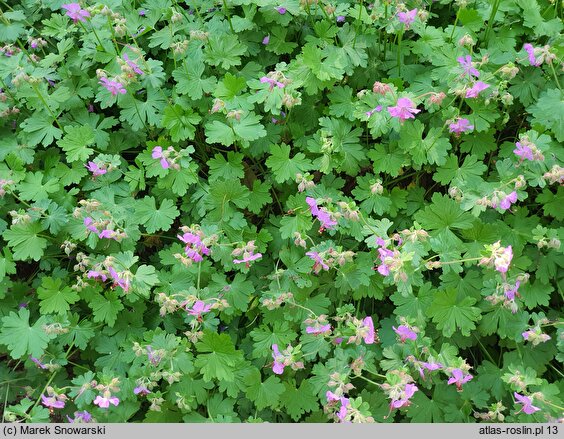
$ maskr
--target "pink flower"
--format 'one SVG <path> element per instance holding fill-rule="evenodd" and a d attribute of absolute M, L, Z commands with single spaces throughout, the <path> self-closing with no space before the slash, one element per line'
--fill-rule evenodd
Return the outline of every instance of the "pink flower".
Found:
<path fill-rule="evenodd" d="M 441 369 L 443 366 L 439 363 L 434 363 L 422 362 L 420 363 L 421 367 L 419 370 L 420 375 L 422 379 L 425 379 L 424 370 L 425 368 L 429 371 L 433 371 Z"/>
<path fill-rule="evenodd" d="M 370 117 L 376 112 L 381 112 L 383 108 L 382 105 L 378 105 L 373 109 L 369 111 L 365 112 L 366 116 Z"/>
<path fill-rule="evenodd" d="M 514 191 L 508 195 L 501 200 L 499 205 L 500 209 L 505 210 L 509 209 L 511 205 L 517 201 L 517 193 Z"/>
<path fill-rule="evenodd" d="M 92 416 L 88 411 L 84 410 L 83 412 L 75 412 L 74 414 L 75 418 L 70 418 L 67 414 L 67 420 L 71 423 L 88 423 L 92 421 Z"/>
<path fill-rule="evenodd" d="M 30 360 L 34 363 L 40 368 L 43 369 L 47 369 L 47 366 L 44 364 L 38 359 L 30 356 Z"/>
<path fill-rule="evenodd" d="M 103 168 L 100 168 L 95 162 L 91 161 L 89 161 L 87 165 L 84 166 L 89 170 L 89 171 L 93 173 L 93 177 L 96 177 L 104 174 L 107 173 L 107 170 Z"/>
<path fill-rule="evenodd" d="M 457 385 L 456 386 L 458 391 L 462 391 L 462 385 L 467 382 L 471 380 L 473 376 L 469 374 L 465 375 L 461 369 L 457 368 L 451 371 L 452 376 L 448 381 L 448 385 L 453 384 Z"/>
<path fill-rule="evenodd" d="M 188 314 L 195 316 L 199 319 L 200 317 L 201 319 L 201 315 L 210 311 L 212 306 L 200 300 L 198 300 L 193 304 L 192 308 L 187 308 Z"/>
<path fill-rule="evenodd" d="M 319 273 L 323 267 L 323 270 L 328 271 L 330 268 L 324 261 L 319 254 L 320 253 L 313 251 L 311 251 L 306 253 L 306 257 L 307 256 L 314 260 L 314 265 L 312 269 L 315 273 Z"/>
<path fill-rule="evenodd" d="M 474 129 L 474 125 L 470 125 L 470 121 L 469 120 L 464 118 L 459 118 L 455 123 L 451 123 L 449 126 L 449 131 L 452 133 L 457 133 L 455 134 L 459 135 L 462 133 L 470 131 Z"/>
<path fill-rule="evenodd" d="M 134 388 L 134 394 L 144 396 L 152 392 L 144 385 L 141 385 Z"/>
<path fill-rule="evenodd" d="M 330 324 L 322 325 L 318 325 L 314 326 L 307 326 L 306 329 L 306 333 L 311 334 L 321 334 L 326 333 L 331 331 L 331 328 Z"/>
<path fill-rule="evenodd" d="M 326 211 L 323 207 L 319 208 L 315 200 L 310 197 L 306 197 L 306 202 L 310 207 L 311 214 L 317 218 L 321 224 L 320 232 L 326 229 L 331 229 L 338 223 L 332 219 L 328 211 Z"/>
<path fill-rule="evenodd" d="M 407 326 L 401 324 L 398 328 L 392 327 L 395 332 L 400 336 L 400 340 L 403 344 L 407 339 L 413 340 L 416 340 L 418 335 Z"/>
<path fill-rule="evenodd" d="M 400 22 L 405 24 L 406 29 L 409 29 L 410 26 L 414 21 L 417 15 L 418 9 L 414 9 L 407 12 L 398 12 L 397 16 Z"/>
<path fill-rule="evenodd" d="M 530 147 L 520 142 L 516 142 L 516 149 L 513 150 L 513 153 L 523 159 L 526 159 L 531 161 L 534 160 L 533 155 L 533 153 Z"/>
<path fill-rule="evenodd" d="M 110 80 L 108 78 L 102 77 L 99 82 L 99 84 L 103 85 L 111 94 L 115 96 L 119 93 L 120 94 L 126 94 L 126 90 L 121 82 Z"/>
<path fill-rule="evenodd" d="M 99 271 L 91 270 L 87 273 L 87 278 L 92 279 L 102 279 L 100 280 L 105 281 L 107 280 L 107 276 Z"/>
<path fill-rule="evenodd" d="M 515 299 L 515 295 L 518 295 L 518 290 L 520 286 L 520 282 L 521 281 L 517 280 L 515 285 L 514 288 L 506 290 L 504 293 L 504 294 L 509 300 L 513 300 Z"/>
<path fill-rule="evenodd" d="M 98 395 L 93 402 L 94 404 L 99 406 L 101 408 L 109 408 L 110 403 L 116 406 L 119 404 L 119 398 L 115 397 L 106 398 L 99 395 Z"/>
<path fill-rule="evenodd" d="M 466 94 L 466 98 L 474 98 L 478 96 L 480 92 L 490 87 L 491 86 L 481 81 L 477 81 L 471 88 L 467 90 Z"/>
<path fill-rule="evenodd" d="M 90 217 L 85 217 L 84 220 L 84 224 L 88 230 L 95 233 L 99 233 L 98 229 L 93 225 L 93 219 Z"/>
<path fill-rule="evenodd" d="M 273 364 L 272 369 L 275 374 L 282 374 L 284 371 L 285 366 L 284 362 L 284 358 L 280 352 L 278 348 L 277 344 L 273 344 L 272 347 L 273 352 L 271 357 L 275 360 Z"/>
<path fill-rule="evenodd" d="M 266 83 L 270 84 L 270 87 L 269 88 L 271 92 L 276 85 L 279 88 L 284 88 L 285 86 L 285 84 L 274 79 L 270 78 L 266 76 L 264 76 L 260 78 L 260 82 L 262 83 Z"/>
<path fill-rule="evenodd" d="M 341 398 L 334 393 L 328 390 L 326 393 L 326 398 L 328 402 L 333 402 L 341 400 L 339 399 Z"/>
<path fill-rule="evenodd" d="M 86 22 L 85 18 L 90 17 L 90 13 L 86 10 L 83 10 L 78 3 L 70 3 L 68 4 L 63 4 L 61 7 L 67 11 L 66 15 L 70 17 L 76 23 L 77 21 Z"/>
<path fill-rule="evenodd" d="M 534 49 L 534 47 L 529 43 L 525 43 L 523 47 L 523 49 L 527 52 L 529 61 L 531 66 L 540 66 L 542 62 L 542 60 L 537 60 L 535 56 Z"/>
<path fill-rule="evenodd" d="M 243 259 L 234 259 L 233 262 L 235 264 L 245 263 L 247 268 L 251 265 L 248 263 L 261 258 L 262 258 L 262 254 L 260 253 L 251 253 L 247 255 L 244 255 Z"/>
<path fill-rule="evenodd" d="M 276 9 L 278 13 L 282 15 L 286 13 L 286 8 L 282 7 L 276 7 L 278 8 L 274 8 Z"/>
<path fill-rule="evenodd" d="M 180 240 L 186 244 L 185 251 L 186 255 L 195 262 L 200 262 L 204 259 L 202 255 L 210 255 L 210 249 L 205 246 L 198 235 L 188 232 L 181 236 L 177 235 Z"/>
<path fill-rule="evenodd" d="M 373 321 L 371 317 L 369 316 L 368 316 L 363 320 L 364 328 L 366 332 L 363 336 L 363 339 L 366 344 L 373 344 L 375 341 L 375 333 Z"/>
<path fill-rule="evenodd" d="M 406 384 L 404 389 L 400 396 L 400 398 L 392 400 L 390 405 L 392 409 L 396 409 L 401 407 L 405 407 L 409 406 L 411 402 L 409 400 L 415 393 L 419 389 L 416 385 L 408 383 Z"/>
<path fill-rule="evenodd" d="M 42 403 L 44 406 L 54 408 L 61 409 L 65 407 L 65 402 L 55 396 L 46 397 L 46 396 L 42 394 L 41 397 Z"/>
<path fill-rule="evenodd" d="M 348 410 L 347 410 L 350 405 L 350 401 L 349 399 L 344 397 L 340 397 L 341 406 L 338 413 L 337 412 L 337 416 L 342 423 L 345 419 L 347 415 Z"/>
<path fill-rule="evenodd" d="M 117 232 L 113 230 L 107 229 L 105 229 L 101 231 L 98 236 L 101 239 L 112 239 L 117 240 Z"/>
<path fill-rule="evenodd" d="M 514 396 L 517 404 L 521 404 L 522 406 L 520 410 L 516 414 L 521 412 L 522 411 L 527 414 L 531 414 L 535 412 L 540 410 L 541 409 L 537 407 L 532 405 L 532 399 L 526 396 L 518 394 L 519 393 L 514 392 Z"/>
<path fill-rule="evenodd" d="M 522 337 L 526 340 L 528 340 L 530 336 L 535 334 L 535 332 L 529 329 L 528 331 L 522 333 Z"/>
<path fill-rule="evenodd" d="M 378 250 L 380 260 L 381 260 L 382 264 L 378 266 L 377 270 L 381 275 L 385 276 L 389 275 L 391 266 L 393 261 L 388 260 L 394 257 L 394 251 L 384 248 L 379 248 Z"/>
<path fill-rule="evenodd" d="M 469 54 L 464 57 L 458 57 L 457 60 L 459 64 L 460 64 L 464 71 L 463 75 L 461 76 L 465 76 L 468 75 L 469 77 L 473 76 L 478 77 L 480 76 L 480 72 L 472 66 L 472 58 Z"/>
<path fill-rule="evenodd" d="M 386 108 L 391 116 L 398 118 L 403 121 L 404 120 L 412 118 L 415 118 L 415 114 L 419 113 L 421 110 L 416 109 L 415 104 L 408 98 L 399 98 L 396 106 Z"/>
<path fill-rule="evenodd" d="M 162 168 L 167 170 L 170 166 L 169 162 L 163 154 L 163 150 L 161 146 L 157 146 L 153 148 L 152 153 L 152 158 L 155 159 L 160 159 L 160 163 Z"/>
<path fill-rule="evenodd" d="M 140 75 L 144 74 L 143 70 L 140 69 L 136 63 L 130 60 L 127 54 L 125 54 L 124 53 L 123 58 L 131 69 L 136 73 Z"/>
<path fill-rule="evenodd" d="M 495 257 L 494 264 L 496 270 L 501 273 L 506 273 L 513 257 L 512 246 L 507 246 L 500 255 Z"/>

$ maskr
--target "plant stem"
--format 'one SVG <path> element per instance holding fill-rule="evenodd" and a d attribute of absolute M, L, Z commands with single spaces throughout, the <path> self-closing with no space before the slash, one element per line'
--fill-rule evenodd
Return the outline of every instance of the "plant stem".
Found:
<path fill-rule="evenodd" d="M 34 90 L 44 105 L 44 106 L 50 114 L 52 116 L 53 120 L 62 131 L 63 128 L 59 122 L 57 117 L 51 109 L 40 91 L 35 83 L 31 82 L 31 84 Z"/>

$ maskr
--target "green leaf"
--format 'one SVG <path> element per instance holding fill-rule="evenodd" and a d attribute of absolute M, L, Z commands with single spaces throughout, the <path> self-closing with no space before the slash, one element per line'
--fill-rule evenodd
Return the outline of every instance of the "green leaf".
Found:
<path fill-rule="evenodd" d="M 113 327 L 117 319 L 118 312 L 124 309 L 124 307 L 116 291 L 108 291 L 103 295 L 98 294 L 89 302 L 89 306 L 92 310 L 94 316 L 93 320 L 96 322 L 105 322 L 109 327 Z"/>
<path fill-rule="evenodd" d="M 303 173 L 312 168 L 311 162 L 307 159 L 303 153 L 299 152 L 292 158 L 290 158 L 291 147 L 283 143 L 280 145 L 272 145 L 270 157 L 266 161 L 266 165 L 272 170 L 275 179 L 278 183 L 282 183 L 288 180 L 295 179 L 297 173 Z"/>
<path fill-rule="evenodd" d="M 204 75 L 205 66 L 200 57 L 192 57 L 189 62 L 184 61 L 182 66 L 172 72 L 173 78 L 177 82 L 176 91 L 181 94 L 187 94 L 191 99 L 196 100 L 200 99 L 204 93 L 209 93 L 214 89 L 216 82 L 216 78 L 214 75 L 209 77 Z"/>
<path fill-rule="evenodd" d="M 40 303 L 41 313 L 46 314 L 52 313 L 65 314 L 70 310 L 70 305 L 76 303 L 79 299 L 79 295 L 69 287 L 66 286 L 61 288 L 63 281 L 60 279 L 55 279 L 51 277 L 44 277 L 42 280 L 41 285 L 37 290 L 37 295 L 41 302 Z"/>
<path fill-rule="evenodd" d="M 229 335 L 206 332 L 201 341 L 196 344 L 196 348 L 199 353 L 195 361 L 195 366 L 199 368 L 205 381 L 210 381 L 213 379 L 229 381 L 233 381 L 235 377 L 234 371 L 237 364 L 244 360 L 242 352 L 236 350 Z"/>
<path fill-rule="evenodd" d="M 202 118 L 190 108 L 177 104 L 172 106 L 167 106 L 164 110 L 162 121 L 163 127 L 168 129 L 172 139 L 175 142 L 187 139 L 193 139 L 196 131 L 196 126 Z"/>
<path fill-rule="evenodd" d="M 168 199 L 163 199 L 159 208 L 157 209 L 154 197 L 147 196 L 138 201 L 135 208 L 136 218 L 139 224 L 143 224 L 145 227 L 148 233 L 153 233 L 158 230 L 168 231 L 174 221 L 174 220 L 179 214 L 179 212 L 174 203 L 174 202 Z"/>
<path fill-rule="evenodd" d="M 272 198 L 270 194 L 271 187 L 270 183 L 262 182 L 258 179 L 253 181 L 253 186 L 251 194 L 250 194 L 248 210 L 253 213 L 258 214 L 261 212 L 263 206 L 271 202 Z"/>
<path fill-rule="evenodd" d="M 49 340 L 57 336 L 53 334 L 48 335 L 42 328 L 47 322 L 46 317 L 42 315 L 31 327 L 29 323 L 30 313 L 28 309 L 24 308 L 20 308 L 17 314 L 13 311 L 7 316 L 2 318 L 2 327 L 0 331 L 0 344 L 6 345 L 10 352 L 12 358 L 17 359 L 22 357 L 27 354 L 36 357 L 41 357 L 48 345 Z"/>
<path fill-rule="evenodd" d="M 558 141 L 563 143 L 564 139 L 564 92 L 557 89 L 546 89 L 540 96 L 536 104 L 528 109 L 533 116 L 533 127 L 537 124 L 553 131 Z"/>
<path fill-rule="evenodd" d="M 3 233 L 3 237 L 8 241 L 8 245 L 14 250 L 14 260 L 23 260 L 32 259 L 38 262 L 43 255 L 44 250 L 47 246 L 48 241 L 38 235 L 44 229 L 38 222 L 32 222 L 30 223 L 19 223 L 14 225 Z"/>
<path fill-rule="evenodd" d="M 59 190 L 59 185 L 55 179 L 48 179 L 46 183 L 43 183 L 44 175 L 41 171 L 33 173 L 27 173 L 25 180 L 18 185 L 18 188 L 20 192 L 20 197 L 25 200 L 29 200 L 38 201 L 49 198 L 49 194 L 53 193 Z"/>
<path fill-rule="evenodd" d="M 481 319 L 480 309 L 472 306 L 476 303 L 475 298 L 467 297 L 461 300 L 457 299 L 458 294 L 456 290 L 439 291 L 427 311 L 427 315 L 432 318 L 445 337 L 450 337 L 457 331 L 466 336 L 470 336 L 470 331 L 476 328 L 475 323 Z"/>
<path fill-rule="evenodd" d="M 87 160 L 94 150 L 87 147 L 94 144 L 95 138 L 93 128 L 89 125 L 85 125 L 83 126 L 69 126 L 65 127 L 65 134 L 63 138 L 56 143 L 65 151 L 67 160 L 69 162 L 81 161 L 83 162 Z"/>
<path fill-rule="evenodd" d="M 475 218 L 469 213 L 465 212 L 459 207 L 458 203 L 447 196 L 435 193 L 432 198 L 432 204 L 424 209 L 415 214 L 415 218 L 421 225 L 425 229 L 438 231 L 456 229 L 468 229 L 472 227 Z"/>
<path fill-rule="evenodd" d="M 288 323 L 284 321 L 285 322 L 275 322 L 272 329 L 265 325 L 264 324 L 257 328 L 254 329 L 249 333 L 254 342 L 253 345 L 253 358 L 262 358 L 271 356 L 272 349 L 272 345 L 276 344 L 280 346 L 286 346 L 297 338 L 297 333 L 290 329 Z"/>
<path fill-rule="evenodd" d="M 212 66 L 220 66 L 224 69 L 227 70 L 234 66 L 237 66 L 241 64 L 241 56 L 247 52 L 247 47 L 240 43 L 236 35 L 221 35 L 219 36 L 211 36 L 206 44 L 205 55 L 205 61 Z"/>
<path fill-rule="evenodd" d="M 260 372 L 256 369 L 244 379 L 247 386 L 246 395 L 250 400 L 254 402 L 258 410 L 262 410 L 268 407 L 275 408 L 279 406 L 281 396 L 285 391 L 285 387 L 276 376 L 271 376 L 262 383 Z"/>
<path fill-rule="evenodd" d="M 212 182 L 221 178 L 225 180 L 238 179 L 242 178 L 244 175 L 244 171 L 242 163 L 244 156 L 243 154 L 232 152 L 227 152 L 227 159 L 221 154 L 217 154 L 206 163 L 209 167 L 209 182 Z"/>
<path fill-rule="evenodd" d="M 307 381 L 305 379 L 297 389 L 293 384 L 285 382 L 284 384 L 286 391 L 281 396 L 280 400 L 282 405 L 294 421 L 298 421 L 304 413 L 310 412 L 315 410 L 319 407 L 313 386 Z"/>
<path fill-rule="evenodd" d="M 29 146 L 34 146 L 40 143 L 45 146 L 50 146 L 55 139 L 60 139 L 63 133 L 62 130 L 53 125 L 53 117 L 47 113 L 39 111 L 35 111 L 32 116 L 24 120 L 20 126 L 21 126 L 24 132 L 30 134 L 26 136 L 27 142 Z"/>

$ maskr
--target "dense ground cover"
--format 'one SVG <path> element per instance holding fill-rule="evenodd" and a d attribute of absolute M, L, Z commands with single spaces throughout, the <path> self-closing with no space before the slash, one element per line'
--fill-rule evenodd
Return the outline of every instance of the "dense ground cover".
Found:
<path fill-rule="evenodd" d="M 541 422 L 562 420 L 564 347 L 561 234 L 564 211 L 562 64 L 562 3 L 543 0 L 409 1 L 405 3 L 334 0 L 114 1 L 79 3 L 0 0 L 0 346 L 0 404 L 8 421 L 279 422 Z"/>

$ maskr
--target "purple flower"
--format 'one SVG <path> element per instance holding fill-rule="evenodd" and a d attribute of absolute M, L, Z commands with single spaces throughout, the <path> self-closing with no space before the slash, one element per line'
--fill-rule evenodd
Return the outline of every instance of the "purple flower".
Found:
<path fill-rule="evenodd" d="M 199 319 L 200 319 L 202 314 L 209 312 L 211 309 L 211 305 L 207 304 L 201 300 L 197 300 L 193 305 L 192 308 L 187 308 L 188 314 L 195 316 Z"/>
<path fill-rule="evenodd" d="M 459 118 L 455 123 L 451 123 L 449 126 L 449 130 L 451 133 L 455 133 L 458 135 L 465 132 L 470 131 L 474 129 L 474 125 L 470 125 L 470 121 L 469 120 L 464 118 Z"/>
<path fill-rule="evenodd" d="M 516 149 L 513 150 L 513 153 L 523 159 L 526 159 L 531 161 L 534 160 L 533 155 L 533 153 L 530 147 L 525 144 L 520 142 L 516 142 Z"/>
<path fill-rule="evenodd" d="M 152 392 L 144 385 L 141 385 L 134 388 L 134 394 L 144 396 Z"/>
<path fill-rule="evenodd" d="M 203 259 L 202 254 L 209 255 L 211 251 L 203 243 L 200 237 L 195 234 L 188 232 L 181 236 L 177 235 L 180 240 L 186 244 L 185 252 L 187 256 L 195 262 L 201 262 Z"/>
<path fill-rule="evenodd" d="M 415 118 L 415 114 L 419 113 L 421 110 L 416 109 L 415 104 L 408 98 L 399 98 L 396 106 L 386 108 L 391 116 L 398 118 L 403 121 L 404 120 L 412 118 Z"/>
<path fill-rule="evenodd" d="M 491 86 L 481 81 L 477 81 L 471 88 L 467 90 L 466 94 L 466 98 L 474 98 L 478 96 L 480 92 L 490 87 Z"/>
<path fill-rule="evenodd" d="M 30 360 L 36 364 L 39 368 L 43 369 L 47 369 L 47 366 L 44 364 L 38 359 L 30 356 Z"/>
<path fill-rule="evenodd" d="M 160 163 L 162 168 L 167 170 L 170 166 L 169 162 L 163 154 L 163 150 L 161 146 L 155 146 L 152 151 L 152 158 L 155 159 L 160 159 Z"/>
<path fill-rule="evenodd" d="M 391 250 L 384 248 L 379 248 L 378 250 L 380 261 L 381 259 L 382 264 L 378 266 L 377 270 L 381 275 L 385 276 L 389 275 L 390 271 L 391 264 L 388 258 L 393 258 L 395 253 Z"/>
<path fill-rule="evenodd" d="M 515 285 L 514 288 L 506 290 L 504 293 L 508 300 L 514 300 L 516 293 L 518 296 L 518 290 L 520 286 L 520 282 L 521 281 L 517 280 Z"/>
<path fill-rule="evenodd" d="M 287 12 L 286 8 L 282 7 L 279 7 L 275 8 L 279 14 L 283 15 L 284 14 Z"/>
<path fill-rule="evenodd" d="M 109 80 L 108 78 L 102 77 L 99 82 L 99 84 L 103 85 L 111 94 L 115 96 L 119 93 L 121 94 L 125 94 L 126 90 L 121 82 Z"/>
<path fill-rule="evenodd" d="M 464 71 L 463 76 L 464 76 L 468 75 L 469 77 L 473 76 L 478 77 L 480 76 L 480 72 L 472 66 L 472 58 L 469 54 L 464 57 L 458 57 L 457 60 L 459 64 L 460 64 Z"/>
<path fill-rule="evenodd" d="M 315 200 L 310 197 L 306 197 L 306 202 L 310 207 L 310 211 L 313 216 L 317 217 L 321 224 L 321 228 L 320 231 L 333 228 L 333 226 L 337 225 L 337 222 L 332 219 L 329 213 L 324 208 L 319 208 Z"/>
<path fill-rule="evenodd" d="M 339 15 L 341 16 L 337 16 L 336 21 L 338 23 L 340 23 L 345 22 L 346 18 L 345 16 Z"/>
<path fill-rule="evenodd" d="M 500 209 L 505 210 L 509 209 L 511 205 L 517 201 L 517 193 L 514 191 L 508 195 L 501 200 L 499 205 Z"/>
<path fill-rule="evenodd" d="M 260 82 L 262 83 L 266 83 L 270 84 L 269 90 L 272 91 L 275 86 L 276 86 L 279 88 L 284 88 L 285 86 L 285 84 L 274 79 L 270 78 L 266 76 L 264 76 L 260 78 Z"/>
<path fill-rule="evenodd" d="M 92 279 L 96 279 L 100 278 L 102 281 L 106 281 L 107 280 L 107 276 L 99 271 L 91 270 L 87 273 L 87 278 Z"/>
<path fill-rule="evenodd" d="M 90 17 L 90 13 L 86 10 L 83 10 L 78 3 L 70 3 L 68 4 L 63 4 L 61 7 L 67 11 L 66 15 L 73 19 L 74 23 L 78 21 L 85 22 L 87 17 Z"/>
<path fill-rule="evenodd" d="M 535 332 L 529 329 L 528 331 L 522 333 L 522 337 L 526 340 L 530 340 L 529 339 L 530 336 L 535 334 Z"/>
<path fill-rule="evenodd" d="M 366 116 L 370 117 L 376 112 L 381 112 L 383 107 L 381 106 L 383 105 L 378 105 L 373 109 L 369 111 L 365 112 Z"/>
<path fill-rule="evenodd" d="M 88 423 L 92 421 L 92 416 L 88 411 L 84 410 L 83 412 L 75 412 L 74 414 L 75 418 L 70 418 L 67 414 L 67 418 L 69 422 L 70 423 Z"/>
<path fill-rule="evenodd" d="M 347 415 L 347 410 L 350 405 L 350 401 L 349 399 L 344 397 L 340 397 L 341 406 L 338 413 L 337 412 L 337 416 L 342 423 L 345 419 Z"/>
<path fill-rule="evenodd" d="M 246 255 L 244 255 L 243 259 L 234 259 L 233 262 L 235 264 L 245 263 L 247 268 L 250 266 L 249 262 L 262 258 L 262 254 L 260 253 L 250 253 Z"/>
<path fill-rule="evenodd" d="M 98 229 L 93 225 L 93 219 L 90 217 L 85 217 L 84 220 L 84 224 L 88 230 L 95 233 L 99 233 Z"/>
<path fill-rule="evenodd" d="M 409 29 L 409 27 L 414 21 L 416 17 L 418 10 L 414 9 L 407 12 L 398 12 L 397 16 L 400 22 L 405 24 L 406 29 Z"/>
<path fill-rule="evenodd" d="M 506 273 L 513 257 L 512 246 L 507 246 L 503 251 L 501 255 L 497 256 L 494 261 L 494 265 L 496 270 L 501 273 Z"/>
<path fill-rule="evenodd" d="M 312 269 L 315 273 L 320 273 L 318 272 L 322 270 L 319 267 L 323 268 L 323 270 L 328 271 L 330 268 L 324 261 L 321 257 L 318 252 L 312 251 L 306 253 L 306 256 L 310 257 L 314 261 L 314 265 Z"/>
<path fill-rule="evenodd" d="M 457 385 L 456 386 L 458 391 L 462 391 L 462 385 L 467 382 L 471 380 L 473 376 L 469 374 L 465 375 L 461 369 L 455 368 L 457 369 L 452 370 L 451 374 L 452 376 L 448 381 L 448 385 L 453 384 Z"/>
<path fill-rule="evenodd" d="M 277 344 L 273 344 L 272 347 L 273 352 L 271 357 L 275 360 L 273 364 L 272 369 L 275 374 L 282 374 L 284 371 L 285 365 L 283 359 L 284 358 L 280 352 L 278 348 Z"/>
<path fill-rule="evenodd" d="M 363 334 L 363 339 L 366 344 L 373 344 L 375 341 L 375 333 L 374 326 L 372 318 L 369 316 L 363 320 L 364 327 L 367 331 L 367 332 L 364 336 Z"/>
<path fill-rule="evenodd" d="M 425 379 L 424 370 L 425 368 L 429 371 L 433 371 L 441 369 L 443 366 L 439 363 L 435 363 L 421 362 L 420 365 L 421 365 L 421 369 L 419 369 L 419 371 L 421 378 Z"/>
<path fill-rule="evenodd" d="M 392 410 L 393 409 L 402 407 L 406 407 L 410 405 L 409 399 L 413 396 L 418 389 L 416 385 L 408 383 L 406 384 L 404 389 L 400 396 L 400 398 L 392 400 L 390 405 Z"/>
<path fill-rule="evenodd" d="M 119 399 L 116 397 L 112 397 L 108 398 L 98 395 L 93 402 L 94 404 L 99 406 L 101 408 L 109 408 L 110 403 L 116 406 L 119 404 Z"/>
<path fill-rule="evenodd" d="M 531 66 L 539 66 L 542 62 L 542 60 L 537 60 L 535 56 L 534 49 L 534 47 L 529 43 L 525 43 L 523 47 L 523 49 L 527 52 L 529 61 Z"/>
<path fill-rule="evenodd" d="M 322 334 L 331 331 L 331 327 L 329 323 L 325 325 L 307 326 L 306 329 L 306 333 L 311 334 Z"/>
<path fill-rule="evenodd" d="M 268 35 L 263 38 L 262 43 L 264 45 L 268 45 L 270 40 L 270 36 Z"/>
<path fill-rule="evenodd" d="M 118 240 L 117 237 L 117 232 L 113 230 L 107 229 L 103 229 L 98 235 L 99 238 L 102 239 L 111 239 Z"/>
<path fill-rule="evenodd" d="M 403 344 L 407 339 L 413 340 L 417 340 L 417 334 L 411 330 L 408 326 L 402 325 L 401 324 L 398 328 L 392 327 L 395 332 L 400 336 L 400 340 Z"/>
<path fill-rule="evenodd" d="M 517 404 L 521 404 L 522 408 L 516 414 L 521 412 L 522 411 L 527 414 L 531 414 L 535 412 L 540 410 L 541 409 L 537 407 L 532 405 L 532 399 L 526 396 L 518 394 L 519 393 L 514 392 L 514 396 Z"/>
<path fill-rule="evenodd" d="M 140 69 L 136 63 L 130 60 L 127 54 L 125 54 L 124 53 L 123 58 L 131 69 L 136 73 L 140 75 L 144 74 L 143 70 Z"/>
<path fill-rule="evenodd" d="M 144 10 L 139 10 L 138 14 L 140 15 L 138 16 L 144 16 L 146 15 L 146 11 Z"/>
<path fill-rule="evenodd" d="M 326 393 L 326 398 L 328 402 L 333 402 L 341 400 L 339 399 L 341 398 L 334 393 L 328 390 Z"/>
<path fill-rule="evenodd" d="M 87 165 L 84 166 L 89 170 L 89 171 L 93 173 L 93 177 L 96 177 L 104 174 L 107 173 L 107 170 L 103 168 L 100 168 L 95 162 L 91 161 L 89 161 Z"/>
<path fill-rule="evenodd" d="M 61 409 L 65 407 L 65 402 L 55 396 L 46 397 L 46 396 L 42 394 L 41 397 L 42 403 L 44 406 L 54 408 Z"/>

